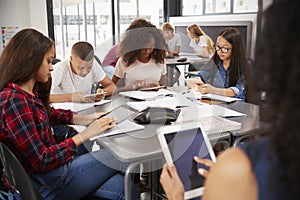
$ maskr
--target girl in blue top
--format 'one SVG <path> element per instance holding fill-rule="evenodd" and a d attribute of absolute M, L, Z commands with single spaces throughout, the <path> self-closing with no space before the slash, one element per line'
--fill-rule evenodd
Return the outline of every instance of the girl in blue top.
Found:
<path fill-rule="evenodd" d="M 246 61 L 245 50 L 243 43 L 242 37 L 240 33 L 237 29 L 233 28 L 226 28 L 219 34 L 216 42 L 215 49 L 215 53 L 211 60 L 199 72 L 196 76 L 202 79 L 203 83 L 193 84 L 192 88 L 204 94 L 208 93 L 222 95 L 226 96 L 239 98 L 245 101 L 246 95 L 246 85 L 248 78 L 249 71 L 248 66 Z"/>

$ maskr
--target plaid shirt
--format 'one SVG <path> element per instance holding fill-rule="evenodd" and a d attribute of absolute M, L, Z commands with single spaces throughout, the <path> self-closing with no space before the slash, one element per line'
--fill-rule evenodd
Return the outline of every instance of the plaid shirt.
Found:
<path fill-rule="evenodd" d="M 24 91 L 17 85 L 13 83 L 8 83 L 2 90 L 0 93 L 0 108 L 1 112 L 0 117 L 0 140 L 10 148 L 29 174 L 36 172 L 41 172 L 50 170 L 71 160 L 76 152 L 76 147 L 74 142 L 71 138 L 57 144 L 54 138 L 51 130 L 50 123 L 70 124 L 74 113 L 69 110 L 54 109 L 52 108 L 50 116 L 48 118 L 47 110 L 40 100 L 34 96 Z"/>

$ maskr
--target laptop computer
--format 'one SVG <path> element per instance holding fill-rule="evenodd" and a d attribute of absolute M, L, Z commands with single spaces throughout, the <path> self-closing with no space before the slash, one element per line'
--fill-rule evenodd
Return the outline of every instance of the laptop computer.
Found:
<path fill-rule="evenodd" d="M 182 182 L 185 190 L 184 197 L 186 199 L 194 198 L 202 195 L 204 187 L 203 187 L 205 178 L 198 173 L 198 168 L 208 168 L 201 164 L 196 163 L 193 158 L 196 156 L 203 158 L 211 159 L 213 162 L 216 159 L 211 145 L 209 140 L 201 124 L 193 122 L 192 123 L 188 123 L 177 125 L 164 126 L 158 129 L 157 132 L 158 138 L 166 161 L 169 165 L 173 163 L 176 167 L 177 171 Z"/>

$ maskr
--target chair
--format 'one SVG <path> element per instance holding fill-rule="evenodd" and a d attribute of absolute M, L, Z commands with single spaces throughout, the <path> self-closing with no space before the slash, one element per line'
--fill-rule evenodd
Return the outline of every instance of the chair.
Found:
<path fill-rule="evenodd" d="M 1 163 L 4 169 L 4 173 L 8 179 L 9 183 L 19 192 L 22 199 L 25 200 L 43 200 L 43 198 L 39 192 L 37 191 L 32 182 L 31 179 L 21 164 L 18 160 L 6 145 L 0 142 L 0 155 Z"/>
<path fill-rule="evenodd" d="M 102 63 L 98 56 L 94 55 L 94 57 L 97 62 L 101 67 L 102 65 Z"/>
<path fill-rule="evenodd" d="M 61 61 L 61 60 L 57 58 L 53 58 L 52 63 L 52 65 L 54 65 L 59 62 Z"/>

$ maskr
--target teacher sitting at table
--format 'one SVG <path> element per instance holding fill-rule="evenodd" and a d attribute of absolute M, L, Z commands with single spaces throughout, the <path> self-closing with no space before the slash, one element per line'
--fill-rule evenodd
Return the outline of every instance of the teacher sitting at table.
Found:
<path fill-rule="evenodd" d="M 233 28 L 226 28 L 219 34 L 216 42 L 215 49 L 215 53 L 211 60 L 194 76 L 196 77 L 200 77 L 202 81 L 188 81 L 188 83 L 191 88 L 204 94 L 208 93 L 221 95 L 226 96 L 239 98 L 245 101 L 246 99 L 247 81 L 249 78 L 249 67 L 246 61 L 245 50 L 243 43 L 242 37 L 240 33 L 237 29 Z"/>

